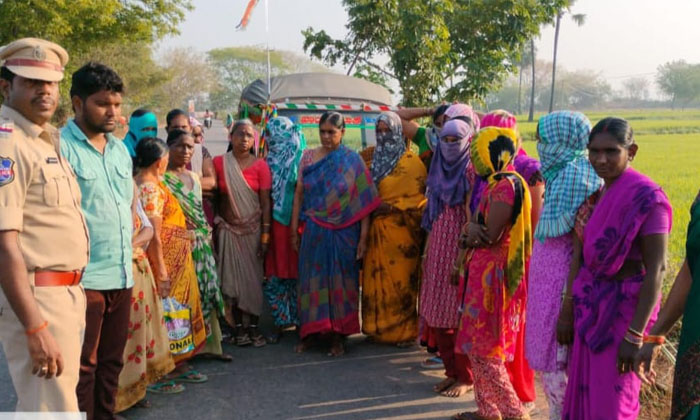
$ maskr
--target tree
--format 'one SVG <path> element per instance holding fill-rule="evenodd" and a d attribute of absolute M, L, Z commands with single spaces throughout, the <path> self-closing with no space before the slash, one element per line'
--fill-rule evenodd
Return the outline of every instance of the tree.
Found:
<path fill-rule="evenodd" d="M 0 45 L 4 45 L 18 38 L 27 37 L 39 37 L 58 43 L 67 50 L 72 58 L 66 68 L 66 77 L 61 85 L 61 100 L 56 119 L 68 115 L 70 108 L 68 94 L 70 86 L 70 75 L 85 62 L 86 58 L 99 55 L 106 63 L 108 57 L 99 51 L 127 52 L 123 57 L 128 58 L 129 48 L 134 47 L 138 49 L 136 53 L 140 55 L 156 41 L 166 36 L 178 33 L 178 26 L 185 16 L 185 12 L 192 9 L 191 0 L 24 0 L 22 1 L 0 1 Z M 122 78 L 127 75 L 122 72 Z"/>
<path fill-rule="evenodd" d="M 207 54 L 207 60 L 216 75 L 216 81 L 210 96 L 210 104 L 213 109 L 222 110 L 230 109 L 239 102 L 241 93 L 246 86 L 257 79 L 265 79 L 267 75 L 267 50 L 257 47 L 231 47 L 211 50 Z M 271 76 L 301 72 L 324 72 L 329 70 L 320 64 L 311 62 L 308 58 L 289 51 L 270 51 Z"/>
<path fill-rule="evenodd" d="M 215 73 L 209 64 L 204 54 L 197 52 L 190 48 L 174 48 L 165 51 L 159 60 L 166 75 L 166 82 L 162 84 L 153 95 L 154 107 L 163 113 L 174 108 L 184 108 L 190 99 L 199 99 L 199 103 L 207 99 L 206 95 L 215 85 L 216 79 Z"/>
<path fill-rule="evenodd" d="M 40 37 L 59 43 L 71 54 L 85 53 L 99 45 L 130 42 L 145 42 L 149 44 L 166 36 L 178 33 L 178 25 L 184 18 L 185 12 L 192 9 L 191 0 L 25 0 L 23 1 L 0 1 L 0 46 L 20 37 Z"/>
<path fill-rule="evenodd" d="M 562 17 L 567 13 L 570 13 L 572 19 L 579 27 L 585 24 L 586 14 L 571 14 L 571 7 L 575 2 L 575 0 L 571 0 L 566 8 L 560 9 L 556 15 L 555 28 L 552 69 L 551 92 L 550 100 L 548 109 L 550 113 L 553 111 L 555 90 L 558 47 L 558 42 Z"/>
<path fill-rule="evenodd" d="M 114 69 L 120 76 L 124 82 L 126 89 L 124 97 L 124 108 L 130 109 L 145 106 L 150 107 L 154 106 L 153 97 L 154 93 L 168 78 L 168 73 L 153 60 L 151 47 L 146 43 L 114 44 L 103 45 L 73 56 L 72 59 L 76 66 L 81 66 L 90 60 L 100 62 Z"/>
<path fill-rule="evenodd" d="M 649 88 L 650 84 L 648 79 L 644 77 L 634 77 L 628 79 L 623 82 L 623 89 L 625 97 L 630 100 L 635 101 L 640 101 L 647 100 L 649 96 Z"/>
<path fill-rule="evenodd" d="M 534 47 L 530 49 L 523 45 L 522 52 L 520 59 L 518 73 L 519 77 L 518 90 L 518 94 L 517 113 L 520 114 L 522 113 L 522 93 L 523 75 L 525 68 L 532 65 L 535 58 L 535 51 Z"/>
<path fill-rule="evenodd" d="M 448 100 L 459 99 L 465 101 L 482 98 L 501 84 L 506 76 L 516 67 L 524 44 L 533 36 L 539 33 L 540 25 L 550 21 L 557 11 L 568 4 L 568 0 L 473 0 L 468 2 L 456 0 L 395 0 L 378 2 L 371 0 L 342 0 L 350 20 L 347 25 L 349 35 L 344 39 L 334 39 L 325 32 L 309 28 L 302 33 L 305 37 L 304 48 L 311 56 L 331 66 L 339 64 L 351 68 L 357 63 L 372 63 L 375 56 L 382 55 L 389 57 L 384 72 L 398 81 L 404 105 L 427 105 L 442 97 Z"/>
<path fill-rule="evenodd" d="M 696 64 L 690 64 L 682 60 L 678 60 L 659 66 L 656 77 L 656 81 L 657 85 L 662 92 L 671 98 L 671 105 L 673 109 L 679 101 L 682 108 L 700 96 L 700 65 Z"/>
<path fill-rule="evenodd" d="M 534 118 L 535 97 L 536 81 L 536 53 L 534 38 L 531 38 L 530 41 L 531 54 L 532 58 L 531 65 L 531 85 L 530 102 L 528 118 L 528 122 L 533 122 Z"/>

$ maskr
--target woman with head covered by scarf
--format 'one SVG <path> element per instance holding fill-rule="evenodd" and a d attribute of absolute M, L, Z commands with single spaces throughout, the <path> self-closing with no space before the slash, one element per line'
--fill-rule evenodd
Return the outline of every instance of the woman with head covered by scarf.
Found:
<path fill-rule="evenodd" d="M 362 328 L 364 333 L 376 341 L 401 346 L 414 344 L 418 331 L 418 321 L 416 307 L 419 281 L 418 277 L 423 239 L 421 224 L 422 210 L 425 204 L 425 186 L 427 174 L 424 164 L 407 146 L 402 134 L 401 120 L 394 112 L 380 114 L 376 124 L 377 143 L 370 168 L 372 177 L 376 184 L 383 204 L 373 213 L 368 237 L 368 247 L 364 262 L 362 285 Z"/>
<path fill-rule="evenodd" d="M 526 152 L 520 147 L 520 139 L 517 129 L 516 117 L 504 110 L 495 110 L 485 115 L 481 120 L 481 128 L 494 127 L 512 129 L 518 137 L 518 150 L 514 159 L 513 164 L 515 171 L 523 177 L 532 198 L 531 218 L 533 229 L 537 222 L 543 198 L 544 184 L 540 169 L 540 162 L 528 156 Z M 521 328 L 518 332 L 513 361 L 506 362 L 506 367 L 515 391 L 522 402 L 529 406 L 533 406 L 536 396 L 534 373 L 525 358 L 525 329 Z M 487 180 L 475 173 L 474 167 L 471 163 L 468 167 L 467 172 L 472 188 L 470 192 L 470 214 L 476 214 L 483 193 L 488 186 Z M 527 261 L 525 275 L 523 281 L 527 284 L 529 275 L 528 271 L 529 261 Z"/>
<path fill-rule="evenodd" d="M 519 330 L 523 328 L 526 293 L 524 279 L 531 248 L 531 196 L 524 180 L 514 169 L 512 163 L 517 151 L 517 134 L 511 129 L 488 127 L 478 132 L 471 144 L 471 161 L 477 174 L 487 180 L 487 186 L 481 198 L 477 212 L 469 224 L 466 235 L 460 239 L 460 246 L 472 248 L 468 261 L 463 307 L 456 343 L 457 353 L 468 355 L 473 367 L 475 396 L 478 407 L 478 412 L 458 414 L 455 419 L 525 419 L 529 418 L 510 380 L 504 362 L 513 360 Z"/>
<path fill-rule="evenodd" d="M 561 305 L 561 296 L 569 270 L 573 247 L 572 235 L 576 213 L 581 204 L 600 187 L 601 182 L 587 158 L 586 151 L 590 129 L 590 122 L 582 113 L 567 111 L 557 111 L 541 118 L 537 128 L 538 150 L 541 161 L 543 175 L 546 181 L 545 198 L 540 220 L 535 230 L 535 240 L 529 274 L 528 295 L 528 308 L 536 308 L 527 312 L 525 349 L 528 361 L 533 368 L 540 372 L 549 406 L 550 420 L 560 420 L 567 380 L 566 369 L 567 350 L 556 343 L 556 323 Z"/>
<path fill-rule="evenodd" d="M 135 149 L 140 141 L 145 138 L 153 138 L 157 136 L 157 119 L 154 113 L 145 109 L 138 109 L 133 112 L 129 120 L 129 129 L 123 141 L 129 152 L 132 158 L 136 157 Z"/>
<path fill-rule="evenodd" d="M 300 127 L 286 117 L 277 117 L 270 120 L 266 127 L 267 133 L 268 154 L 266 159 L 272 175 L 272 220 L 270 248 L 266 257 L 265 272 L 267 279 L 263 286 L 263 292 L 270 306 L 274 322 L 277 328 L 276 334 L 270 337 L 267 341 L 278 342 L 284 328 L 299 324 L 297 309 L 298 254 L 292 247 L 290 240 L 290 227 L 295 187 L 297 182 L 299 164 L 306 142 Z"/>
<path fill-rule="evenodd" d="M 458 243 L 461 228 L 466 221 L 466 202 L 469 186 L 466 176 L 466 168 L 469 161 L 469 144 L 475 128 L 464 121 L 454 120 L 445 124 L 427 179 L 427 208 L 424 213 L 422 225 L 429 233 L 424 262 L 419 308 L 420 314 L 436 336 L 438 347 L 445 366 L 447 378 L 435 386 L 434 390 L 446 396 L 457 397 L 469 391 L 473 382 L 468 357 L 454 354 L 455 333 L 459 323 L 458 309 L 460 304 L 457 285 L 452 281 L 459 273 L 459 268 L 454 266 L 457 257 Z"/>

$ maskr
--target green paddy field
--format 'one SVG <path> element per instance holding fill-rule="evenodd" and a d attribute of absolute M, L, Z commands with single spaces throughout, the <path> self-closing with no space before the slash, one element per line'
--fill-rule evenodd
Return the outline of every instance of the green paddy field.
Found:
<path fill-rule="evenodd" d="M 684 250 L 687 225 L 689 221 L 689 209 L 700 188 L 700 110 L 676 111 L 630 111 L 586 112 L 593 125 L 602 118 L 609 116 L 617 116 L 627 119 L 632 125 L 639 151 L 633 165 L 638 170 L 646 174 L 663 187 L 673 206 L 673 226 L 669 246 L 669 265 L 667 270 L 665 291 L 668 291 L 677 271 L 686 255 Z M 520 116 L 518 127 L 525 139 L 524 146 L 528 153 L 536 157 L 536 145 L 534 138 L 537 122 L 527 123 L 527 116 Z"/>

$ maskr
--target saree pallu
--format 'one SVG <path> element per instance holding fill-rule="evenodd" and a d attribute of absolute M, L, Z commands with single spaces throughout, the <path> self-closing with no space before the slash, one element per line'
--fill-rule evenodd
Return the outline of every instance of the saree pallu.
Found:
<path fill-rule="evenodd" d="M 119 377 L 119 385 L 116 397 L 115 412 L 120 412 L 130 408 L 145 397 L 147 386 L 156 382 L 174 369 L 175 365 L 169 351 L 169 343 L 167 331 L 164 323 L 162 302 L 158 295 L 150 265 L 142 250 L 135 248 L 133 261 L 134 279 L 131 302 L 131 308 L 126 345 L 124 351 L 124 365 Z"/>
<path fill-rule="evenodd" d="M 301 240 L 299 256 L 299 316 L 301 325 L 300 334 L 302 338 L 315 333 L 334 333 L 345 335 L 359 333 L 360 329 L 358 314 L 358 296 L 360 263 L 355 259 L 360 235 L 360 221 L 371 213 L 380 203 L 376 188 L 367 169 L 358 154 L 342 145 L 319 161 L 305 166 L 302 157 L 302 172 L 304 189 L 302 219 L 306 224 Z M 313 155 L 306 154 L 306 159 Z"/>
<path fill-rule="evenodd" d="M 258 317 L 262 312 L 263 301 L 262 286 L 264 275 L 263 262 L 258 254 L 261 242 L 261 210 L 258 194 L 252 190 L 246 181 L 235 157 L 230 151 L 223 157 L 223 167 L 228 192 L 227 196 L 234 220 L 227 221 L 218 215 L 215 220 L 217 235 L 218 272 L 222 283 L 222 290 L 227 299 L 233 300 L 236 307 L 244 312 Z"/>
<path fill-rule="evenodd" d="M 243 312 L 256 316 L 260 316 L 262 312 L 263 302 L 262 281 L 264 276 L 262 262 L 258 254 L 260 246 L 260 234 L 259 227 L 252 233 L 244 234 L 218 216 L 215 220 L 217 230 L 217 240 L 218 270 L 219 276 L 222 280 L 222 290 L 224 295 L 235 302 L 235 306 Z"/>
<path fill-rule="evenodd" d="M 219 279 L 211 241 L 211 230 L 204 213 L 200 182 L 194 173 L 190 174 L 194 184 L 192 189 L 187 191 L 185 185 L 177 175 L 167 172 L 164 177 L 165 183 L 177 199 L 189 225 L 193 227 L 190 231 L 193 238 L 191 243 L 193 259 L 198 282 L 202 306 L 202 311 L 205 322 L 207 334 L 207 342 L 204 353 L 222 354 L 221 341 L 221 333 L 217 317 L 219 315 L 223 315 L 223 299 L 219 284 Z"/>
<path fill-rule="evenodd" d="M 565 397 L 563 419 L 568 420 L 595 420 L 603 418 L 614 420 L 631 420 L 637 418 L 639 411 L 639 393 L 641 382 L 634 373 L 619 374 L 617 370 L 617 352 L 636 310 L 643 281 L 644 273 L 621 279 L 616 278 L 652 209 L 657 205 L 665 206 L 670 221 L 671 208 L 665 195 L 651 180 L 631 169 L 627 169 L 600 198 L 583 230 L 583 264 L 573 285 L 574 318 L 575 336 L 569 364 L 569 380 Z M 644 332 L 648 333 L 656 319 L 661 299 L 660 296 Z"/>
<path fill-rule="evenodd" d="M 173 356 L 176 363 L 189 359 L 201 350 L 207 340 L 207 334 L 203 315 L 197 277 L 195 272 L 190 243 L 192 238 L 190 232 L 185 228 L 178 226 L 166 224 L 165 219 L 161 228 L 161 237 L 163 245 L 163 251 L 166 268 L 171 280 L 171 288 L 169 296 L 190 308 L 190 317 L 195 350 L 188 353 Z"/>
<path fill-rule="evenodd" d="M 381 200 L 399 210 L 388 214 L 374 217 L 371 223 L 368 239 L 368 248 L 364 263 L 362 283 L 362 325 L 363 333 L 374 337 L 377 342 L 398 343 L 416 339 L 418 332 L 417 300 L 418 296 L 421 253 L 423 238 L 423 232 L 420 226 L 425 199 L 424 195 L 426 174 L 425 166 L 410 150 L 399 161 L 393 171 L 380 182 L 378 187 Z"/>
<path fill-rule="evenodd" d="M 700 420 L 700 214 L 699 195 L 691 209 L 691 220 L 688 227 L 686 246 L 686 256 L 692 278 L 692 284 L 687 298 L 683 321 L 675 371 L 671 417 L 672 420 Z"/>

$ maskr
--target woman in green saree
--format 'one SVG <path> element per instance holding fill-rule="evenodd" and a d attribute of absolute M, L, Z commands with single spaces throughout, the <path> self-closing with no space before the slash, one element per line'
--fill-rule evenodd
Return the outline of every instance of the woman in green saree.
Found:
<path fill-rule="evenodd" d="M 202 310 L 206 327 L 207 339 L 205 347 L 200 351 L 199 355 L 228 362 L 232 360 L 231 356 L 224 353 L 221 345 L 222 334 L 218 320 L 218 316 L 223 314 L 223 300 L 214 255 L 212 249 L 212 232 L 205 215 L 203 207 L 201 182 L 197 174 L 186 169 L 193 153 L 195 141 L 192 135 L 186 131 L 175 129 L 170 132 L 167 139 L 167 144 L 170 150 L 168 170 L 164 175 L 164 183 L 177 199 L 186 218 L 187 225 L 192 241 L 192 254 L 201 297 Z"/>
<path fill-rule="evenodd" d="M 650 335 L 644 337 L 644 345 L 638 353 L 635 362 L 635 370 L 640 378 L 647 383 L 653 382 L 656 376 L 653 367 L 653 361 L 665 339 L 665 336 L 682 315 L 683 321 L 675 371 L 672 402 L 671 420 L 700 420 L 700 193 L 691 207 L 691 220 L 688 227 L 686 243 L 686 258 L 676 278 L 665 305 L 660 312 L 657 322 L 650 331 Z"/>

